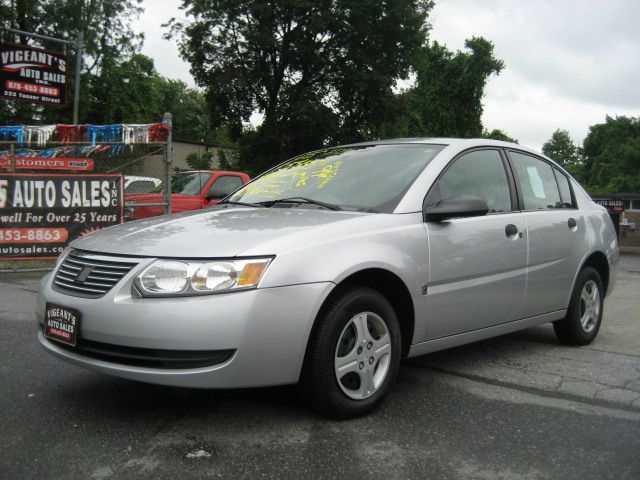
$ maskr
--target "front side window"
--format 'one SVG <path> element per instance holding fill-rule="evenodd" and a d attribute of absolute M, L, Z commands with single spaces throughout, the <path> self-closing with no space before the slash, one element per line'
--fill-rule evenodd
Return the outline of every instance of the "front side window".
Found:
<path fill-rule="evenodd" d="M 360 210 L 392 213 L 410 186 L 429 163 L 445 147 L 441 145 L 419 144 L 377 145 L 345 147 L 320 150 L 299 156 L 279 166 L 250 183 L 231 196 L 227 201 L 271 205 L 283 199 L 303 198 L 332 205 L 344 210 Z"/>
<path fill-rule="evenodd" d="M 444 199 L 466 197 L 475 197 L 483 199 L 487 202 L 490 213 L 510 212 L 512 208 L 508 180 L 500 153 L 495 150 L 477 150 L 465 154 L 454 161 L 431 189 L 427 197 L 426 206 L 432 206 Z"/>
<path fill-rule="evenodd" d="M 535 157 L 517 152 L 509 151 L 510 155 L 523 196 L 525 210 L 534 210 L 563 208 L 557 183 L 551 165 Z"/>
<path fill-rule="evenodd" d="M 212 174 L 203 172 L 192 172 L 188 173 L 181 173 L 177 174 L 172 177 L 172 193 L 176 194 L 191 195 L 199 195 L 202 189 L 211 178 Z"/>
<path fill-rule="evenodd" d="M 238 176 L 227 175 L 217 178 L 209 190 L 209 192 L 219 192 L 224 193 L 224 197 L 228 195 L 243 185 L 242 179 Z"/>

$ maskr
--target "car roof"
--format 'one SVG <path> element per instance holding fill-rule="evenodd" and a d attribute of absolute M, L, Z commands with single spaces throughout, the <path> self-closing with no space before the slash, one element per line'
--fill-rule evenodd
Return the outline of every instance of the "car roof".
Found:
<path fill-rule="evenodd" d="M 158 179 L 158 178 L 145 176 L 129 175 L 124 175 L 125 181 L 149 181 L 160 182 L 163 180 Z"/>
<path fill-rule="evenodd" d="M 513 142 L 509 142 L 498 140 L 482 138 L 460 138 L 438 137 L 410 137 L 406 138 L 398 138 L 361 142 L 344 145 L 345 147 L 390 144 L 430 144 L 450 146 L 460 150 L 471 148 L 478 146 L 489 146 L 506 147 L 529 152 L 541 156 L 540 152 L 534 149 L 529 148 Z"/>

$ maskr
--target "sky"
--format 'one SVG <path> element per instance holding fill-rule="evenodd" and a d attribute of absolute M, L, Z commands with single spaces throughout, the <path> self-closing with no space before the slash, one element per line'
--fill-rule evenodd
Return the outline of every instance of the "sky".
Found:
<path fill-rule="evenodd" d="M 447 46 L 451 51 L 463 50 L 465 39 L 480 35 L 494 43 L 494 55 L 505 62 L 505 69 L 498 75 L 490 78 L 485 89 L 483 123 L 488 130 L 500 129 L 526 146 L 539 150 L 557 128 L 568 130 L 574 142 L 581 145 L 590 125 L 604 122 L 606 116 L 640 116 L 640 0 L 438 0 L 429 17 L 431 28 L 429 38 Z M 178 9 L 179 0 L 144 0 L 145 13 L 134 23 L 134 28 L 145 33 L 143 53 L 153 58 L 157 69 L 163 76 L 184 80 L 190 87 L 195 85 L 189 73 L 189 64 L 181 60 L 175 41 L 162 40 L 165 30 L 159 26 L 173 16 L 184 18 L 184 13 Z"/>

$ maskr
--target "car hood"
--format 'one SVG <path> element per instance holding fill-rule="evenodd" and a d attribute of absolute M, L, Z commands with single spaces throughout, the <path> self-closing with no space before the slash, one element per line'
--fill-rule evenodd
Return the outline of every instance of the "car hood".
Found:
<path fill-rule="evenodd" d="M 273 241 L 280 238 L 302 233 L 308 234 L 310 228 L 328 228 L 338 223 L 350 222 L 368 214 L 357 212 L 340 212 L 307 208 L 255 208 L 222 206 L 208 209 L 140 220 L 107 228 L 80 238 L 71 243 L 72 248 L 95 252 L 127 255 L 159 257 L 213 258 L 238 256 L 251 249 L 250 254 L 278 254 L 274 251 L 264 251 L 259 247 L 274 249 Z"/>
<path fill-rule="evenodd" d="M 135 193 L 133 194 L 125 194 L 125 201 L 132 202 L 140 203 L 153 202 L 164 202 L 164 194 L 160 193 Z M 192 195 L 176 194 L 174 193 L 170 195 L 175 199 L 178 198 L 198 198 L 198 195 Z"/>
<path fill-rule="evenodd" d="M 137 202 L 150 201 L 152 200 L 157 201 L 163 201 L 164 197 L 163 193 L 130 193 L 125 195 L 125 201 L 133 201 Z"/>

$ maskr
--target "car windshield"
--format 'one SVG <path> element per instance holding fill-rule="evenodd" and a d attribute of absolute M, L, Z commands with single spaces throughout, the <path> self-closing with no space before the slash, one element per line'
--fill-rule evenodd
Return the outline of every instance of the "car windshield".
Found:
<path fill-rule="evenodd" d="M 315 151 L 295 158 L 278 166 L 255 180 L 228 198 L 230 202 L 243 202 L 257 204 L 277 205 L 279 200 L 299 200 L 301 206 L 323 207 L 314 202 L 321 202 L 344 209 L 384 212 L 389 213 L 393 211 L 409 187 L 426 166 L 444 147 L 440 145 L 420 144 L 402 144 L 400 145 L 379 145 L 344 147 Z"/>
<path fill-rule="evenodd" d="M 192 195 L 199 195 L 203 187 L 213 175 L 211 173 L 201 172 L 189 172 L 187 173 L 180 173 L 173 175 L 171 182 L 171 192 L 175 194 Z M 160 191 L 162 191 L 161 186 Z"/>

